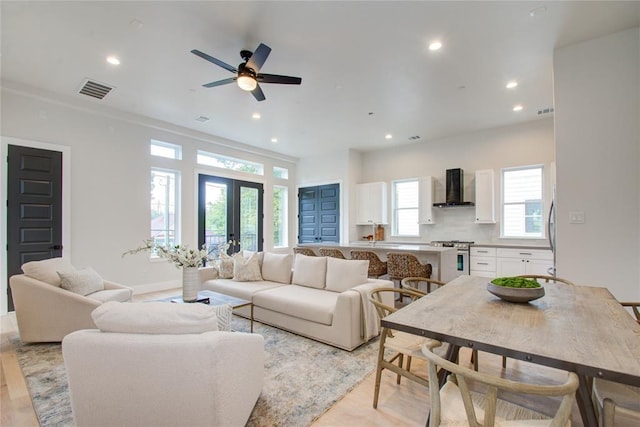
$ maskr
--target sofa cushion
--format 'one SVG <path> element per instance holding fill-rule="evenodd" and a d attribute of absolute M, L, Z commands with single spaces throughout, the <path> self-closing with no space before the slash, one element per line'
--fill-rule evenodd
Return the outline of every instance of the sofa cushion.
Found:
<path fill-rule="evenodd" d="M 113 301 L 104 303 L 95 309 L 91 314 L 94 322 L 98 328 L 104 332 L 134 333 L 149 334 L 196 334 L 218 330 L 218 324 L 216 314 L 212 307 L 204 304 L 184 304 L 160 302 L 136 303 L 122 303 Z"/>
<path fill-rule="evenodd" d="M 332 292 L 303 286 L 293 285 L 287 285 L 254 294 L 254 305 L 269 310 L 326 325 L 331 325 L 339 293 Z"/>
<path fill-rule="evenodd" d="M 263 257 L 262 270 L 262 276 L 264 280 L 289 284 L 291 283 L 293 259 L 293 254 L 281 254 L 266 252 Z"/>
<path fill-rule="evenodd" d="M 325 287 L 325 282 L 327 258 L 325 257 L 314 257 L 297 254 L 295 258 L 292 284 L 322 289 Z"/>
<path fill-rule="evenodd" d="M 266 281 L 245 282 L 240 283 L 231 279 L 217 279 L 203 282 L 202 289 L 204 289 L 247 300 L 252 302 L 253 295 L 259 292 L 276 287 L 285 286 L 281 283 Z"/>
<path fill-rule="evenodd" d="M 233 258 L 223 252 L 220 254 L 220 258 L 218 262 L 218 270 L 220 278 L 229 279 L 233 277 L 233 273 L 234 263 Z"/>
<path fill-rule="evenodd" d="M 233 270 L 233 280 L 242 282 L 253 281 L 258 281 L 262 280 L 262 276 L 261 276 L 259 259 L 260 257 L 257 253 L 253 253 L 249 258 L 245 258 L 242 254 L 236 254 L 233 258 L 234 265 Z"/>
<path fill-rule="evenodd" d="M 87 295 L 104 290 L 104 280 L 90 267 L 86 267 L 88 268 L 76 270 L 71 272 L 58 272 L 61 282 L 60 287 L 66 290 L 82 295 Z"/>
<path fill-rule="evenodd" d="M 102 302 L 102 303 L 111 301 L 122 302 L 128 302 L 131 297 L 131 289 L 107 289 L 99 291 L 86 295 L 89 298 Z"/>
<path fill-rule="evenodd" d="M 75 271 L 75 269 L 70 262 L 62 258 L 58 257 L 44 260 L 28 262 L 22 265 L 22 271 L 28 276 L 34 279 L 59 287 L 61 284 L 61 279 L 57 272 L 70 272 Z"/>
<path fill-rule="evenodd" d="M 330 257 L 327 260 L 326 285 L 326 289 L 335 292 L 342 292 L 362 284 L 367 283 L 368 277 L 368 272 L 369 260 L 347 260 Z"/>

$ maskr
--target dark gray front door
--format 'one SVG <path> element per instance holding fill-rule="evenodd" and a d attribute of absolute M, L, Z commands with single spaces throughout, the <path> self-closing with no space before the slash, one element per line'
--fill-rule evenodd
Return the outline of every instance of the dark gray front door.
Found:
<path fill-rule="evenodd" d="M 298 239 L 298 243 L 306 243 L 339 242 L 340 238 L 339 184 L 330 184 L 328 185 L 300 188 L 298 194 L 299 206 Z"/>
<path fill-rule="evenodd" d="M 7 279 L 13 275 L 21 273 L 21 265 L 27 262 L 62 256 L 62 153 L 58 152 L 19 146 L 8 145 L 7 194 Z M 13 303 L 9 286 L 7 286 L 9 311 L 13 311 Z"/>

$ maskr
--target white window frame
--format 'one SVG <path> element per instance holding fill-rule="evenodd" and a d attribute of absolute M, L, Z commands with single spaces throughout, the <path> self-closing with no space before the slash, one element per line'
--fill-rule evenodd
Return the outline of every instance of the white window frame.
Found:
<path fill-rule="evenodd" d="M 232 157 L 218 154 L 201 150 L 197 150 L 197 163 L 201 165 L 209 166 L 251 174 L 264 176 L 264 164 L 247 160 Z M 255 167 L 256 171 L 251 171 L 241 170 L 245 166 Z"/>
<path fill-rule="evenodd" d="M 274 237 L 273 244 L 274 248 L 285 248 L 289 246 L 288 241 L 288 233 L 289 223 L 288 219 L 289 201 L 289 189 L 287 186 L 277 185 L 273 185 L 274 201 L 276 189 L 283 191 L 283 200 L 281 200 L 280 211 L 280 221 L 281 225 L 279 230 L 281 234 L 281 242 L 276 242 Z M 275 224 L 276 217 L 275 212 L 275 202 L 272 208 L 274 208 L 274 212 L 273 216 L 274 220 L 274 225 L 273 229 L 275 238 L 275 233 L 276 229 Z"/>
<path fill-rule="evenodd" d="M 173 197 L 174 213 L 173 224 L 174 230 L 173 244 L 180 244 L 181 240 L 181 206 L 180 202 L 181 198 L 181 176 L 179 171 L 170 169 L 152 167 L 150 171 L 150 188 L 151 186 L 151 182 L 153 172 L 164 174 L 173 174 L 175 191 Z M 152 201 L 150 192 L 149 208 L 150 218 L 149 224 L 150 226 L 150 238 L 154 239 L 154 232 L 151 227 L 152 215 L 153 210 L 151 208 Z M 151 254 L 151 258 L 158 258 L 155 254 Z M 166 205 L 164 210 L 168 212 Z M 168 242 L 165 238 L 165 244 Z M 170 231 L 170 228 L 165 229 Z"/>
<path fill-rule="evenodd" d="M 392 235 L 395 237 L 420 237 L 419 216 L 419 178 L 412 178 L 410 179 L 396 180 L 392 182 L 392 198 L 393 202 L 392 209 Z M 415 183 L 416 189 L 415 199 L 416 203 L 415 206 L 405 207 L 399 208 L 397 198 L 397 188 L 398 184 L 404 184 L 406 183 Z M 415 229 L 415 233 L 400 233 L 398 216 L 401 211 L 407 211 L 410 210 L 415 210 L 416 222 Z"/>
<path fill-rule="evenodd" d="M 501 168 L 501 218 L 500 237 L 507 239 L 542 239 L 546 238 L 545 225 L 546 218 L 545 217 L 545 170 L 543 164 L 536 164 L 534 165 L 530 165 L 517 167 L 505 168 Z M 505 227 L 507 220 L 505 209 L 506 206 L 524 205 L 526 201 L 512 202 L 509 203 L 505 202 L 505 173 L 528 170 L 540 169 L 540 215 L 541 217 L 540 234 L 526 233 L 526 224 L 524 234 L 505 234 Z M 526 221 L 526 213 L 523 219 Z"/>
<path fill-rule="evenodd" d="M 183 146 L 162 141 L 151 139 L 150 144 L 150 154 L 153 156 L 171 159 L 178 160 L 182 160 L 182 147 Z M 161 151 L 156 151 L 154 154 L 154 148 Z M 166 151 L 166 155 L 161 152 Z M 169 154 L 169 152 L 173 152 L 173 155 Z"/>

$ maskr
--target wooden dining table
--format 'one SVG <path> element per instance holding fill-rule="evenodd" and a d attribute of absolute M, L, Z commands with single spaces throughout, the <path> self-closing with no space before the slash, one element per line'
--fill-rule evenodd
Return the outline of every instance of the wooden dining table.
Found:
<path fill-rule="evenodd" d="M 460 276 L 443 287 L 382 319 L 381 323 L 385 327 L 450 343 L 447 358 L 455 361 L 461 346 L 577 373 L 581 381 L 576 396 L 584 426 L 597 427 L 597 417 L 591 398 L 591 385 L 594 377 L 640 387 L 640 326 L 606 288 L 553 283 L 544 285 L 545 294 L 542 298 L 526 303 L 515 303 L 502 300 L 487 291 L 487 284 L 490 279 L 471 276 Z"/>

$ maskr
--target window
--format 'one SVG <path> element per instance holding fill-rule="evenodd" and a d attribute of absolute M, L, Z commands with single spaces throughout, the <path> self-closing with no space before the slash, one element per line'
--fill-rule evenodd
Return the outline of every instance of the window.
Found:
<path fill-rule="evenodd" d="M 264 175 L 264 165 L 259 163 L 249 161 L 211 153 L 199 150 L 197 154 L 197 163 L 199 164 L 221 168 L 237 171 L 245 172 L 260 175 Z"/>
<path fill-rule="evenodd" d="M 174 245 L 178 244 L 178 232 L 177 227 L 178 221 L 179 173 L 175 171 L 156 169 L 151 169 L 151 190 L 150 194 L 151 208 L 151 237 L 158 245 Z"/>
<path fill-rule="evenodd" d="M 543 169 L 541 165 L 527 167 L 502 169 L 502 237 L 533 238 L 544 238 L 542 192 L 543 178 Z"/>
<path fill-rule="evenodd" d="M 155 140 L 151 140 L 150 145 L 150 154 L 154 156 L 162 157 L 171 159 L 180 160 L 182 159 L 182 153 L 181 146 L 179 145 L 169 143 Z"/>
<path fill-rule="evenodd" d="M 273 199 L 273 231 L 274 247 L 288 247 L 288 214 L 287 216 L 288 208 L 288 188 L 281 186 L 274 186 Z"/>
<path fill-rule="evenodd" d="M 273 177 L 276 178 L 284 179 L 288 179 L 288 169 L 275 166 L 273 168 Z"/>
<path fill-rule="evenodd" d="M 409 180 L 405 181 L 393 181 L 393 234 L 396 236 L 419 236 L 419 180 Z"/>

